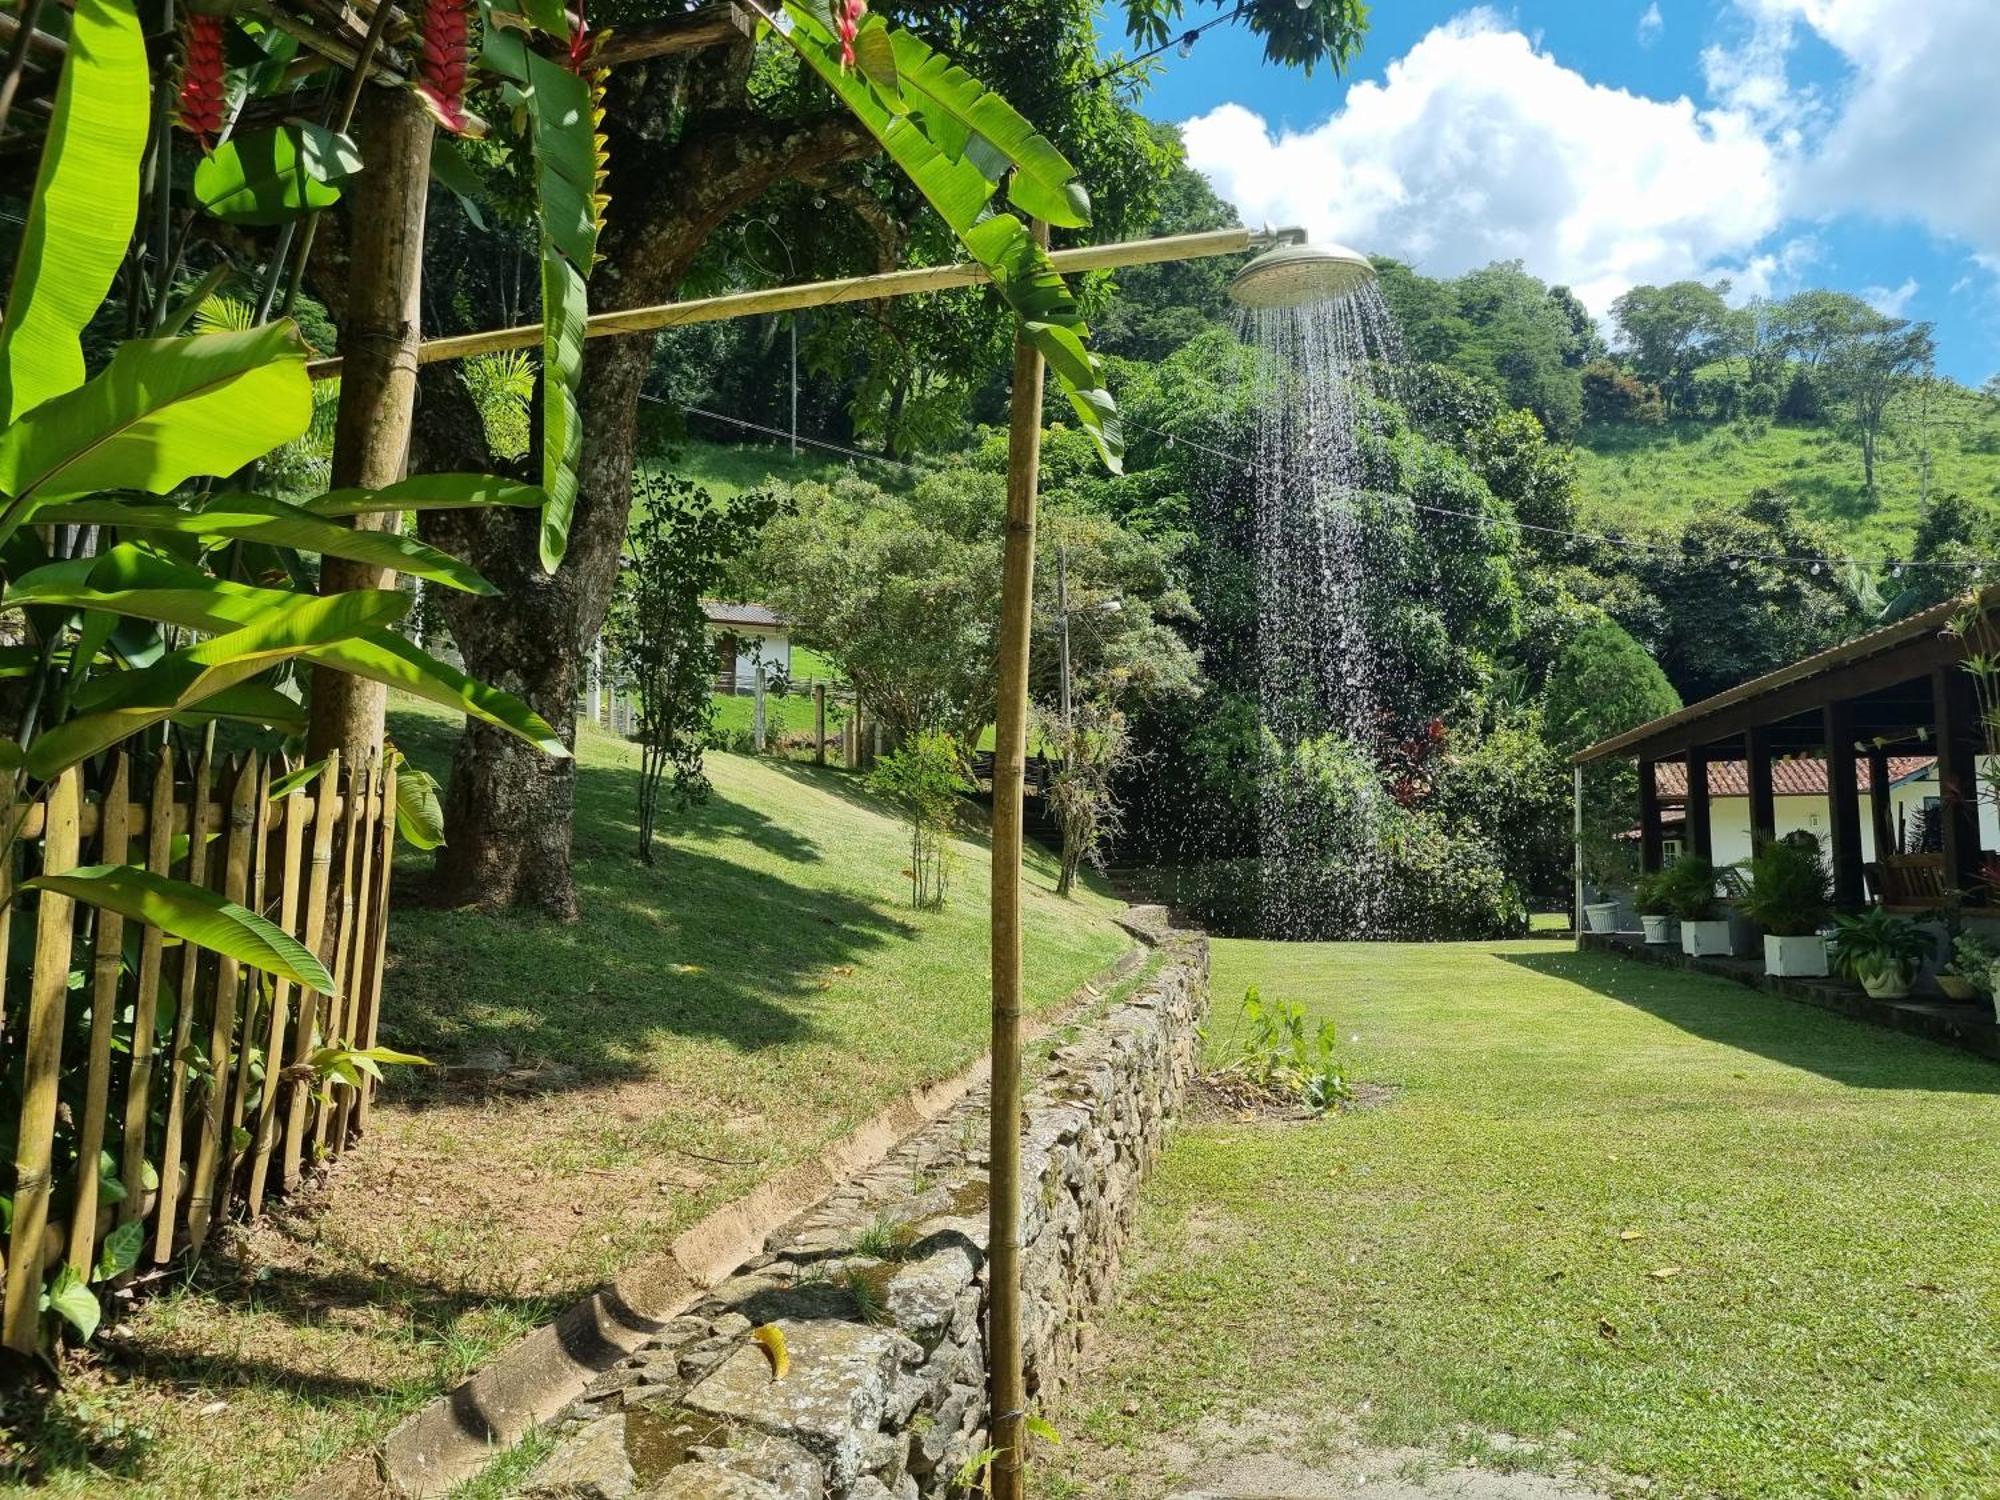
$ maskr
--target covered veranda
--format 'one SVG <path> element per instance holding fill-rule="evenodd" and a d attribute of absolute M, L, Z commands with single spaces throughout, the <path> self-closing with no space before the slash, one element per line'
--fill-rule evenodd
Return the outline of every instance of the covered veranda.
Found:
<path fill-rule="evenodd" d="M 1980 679 L 1967 663 L 2000 652 L 2000 586 L 1992 586 L 1933 607 L 1588 747 L 1575 755 L 1578 842 L 1581 847 L 1585 772 L 1593 764 L 1621 758 L 1638 763 L 1640 866 L 1647 873 L 1661 868 L 1665 848 L 1659 768 L 1677 761 L 1685 766 L 1685 834 L 1687 853 L 1714 858 L 1710 765 L 1739 760 L 1746 768 L 1751 839 L 1768 839 L 1778 833 L 1774 765 L 1798 756 L 1825 760 L 1827 810 L 1825 843 L 1837 909 L 1852 912 L 1873 901 L 1900 908 L 1929 911 L 1955 895 L 1969 906 L 2000 899 L 1981 877 L 1985 861 L 1980 812 L 1990 734 L 2000 726 L 1985 722 Z M 1923 849 L 1902 849 L 1891 803 L 1891 759 L 1919 754 L 1937 756 L 1937 806 Z M 1582 916 L 1583 864 L 1579 846 L 1577 913 Z M 1873 860 L 1864 856 L 1863 819 L 1868 822 Z"/>

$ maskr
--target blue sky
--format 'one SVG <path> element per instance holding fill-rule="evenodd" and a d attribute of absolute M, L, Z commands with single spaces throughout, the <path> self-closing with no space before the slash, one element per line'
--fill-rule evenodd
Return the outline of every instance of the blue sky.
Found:
<path fill-rule="evenodd" d="M 1600 316 L 1627 285 L 1693 276 L 1731 276 L 1738 297 L 1827 285 L 1861 294 L 1888 311 L 1937 323 L 1942 370 L 1975 385 L 2000 370 L 2000 11 L 1994 0 L 1525 0 L 1506 6 L 1376 0 L 1369 42 L 1346 78 L 1268 68 L 1257 42 L 1240 27 L 1209 30 L 1187 60 L 1170 50 L 1142 105 L 1150 115 L 1186 123 L 1191 157 L 1252 222 L 1301 222 L 1318 236 L 1401 257 L 1441 276 L 1514 256 L 1544 278 L 1571 283 Z"/>

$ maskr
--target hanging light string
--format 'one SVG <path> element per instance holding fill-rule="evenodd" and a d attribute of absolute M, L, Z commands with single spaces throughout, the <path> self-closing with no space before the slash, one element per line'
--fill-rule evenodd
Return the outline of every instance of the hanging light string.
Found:
<path fill-rule="evenodd" d="M 1380 498 L 1424 514 L 1473 522 L 1484 530 L 1506 526 L 1550 536 L 1664 556 L 1680 555 L 1676 544 L 1648 542 L 1616 534 L 1546 526 L 1421 503 L 1404 496 L 1384 494 Z M 1829 569 L 1859 567 L 1901 576 L 1908 569 L 1968 570 L 1975 579 L 1983 577 L 1989 564 L 1979 561 L 1918 561 L 1892 557 L 1866 558 L 1728 552 L 1718 558 L 1734 569 L 1745 563 L 1808 565 L 1817 573 Z M 642 392 L 642 400 L 787 442 L 795 436 L 790 431 Z M 1126 419 L 1126 426 L 1162 439 L 1169 448 L 1184 446 L 1225 461 L 1248 475 L 1257 472 L 1254 464 L 1231 452 L 1167 430 Z M 886 465 L 921 475 L 929 471 L 904 459 L 797 434 L 798 444 L 853 460 Z"/>
<path fill-rule="evenodd" d="M 1420 503 L 1404 496 L 1384 494 L 1382 498 L 1422 513 L 1474 522 L 1485 528 L 1508 526 L 1540 534 L 1666 556 L 1680 555 L 1680 548 L 1672 542 L 1649 542 L 1616 534 L 1546 526 L 1515 519 L 1501 520 L 1491 516 Z M 1921 568 L 1970 571 L 1975 579 L 1983 577 L 1989 563 L 1981 561 L 1908 560 L 1894 557 L 1864 558 L 1725 552 L 1718 557 L 1733 569 L 1744 563 L 1808 564 L 1816 574 L 1830 568 L 1863 567 L 1886 572 L 1899 578 L 1906 569 Z M 1257 473 L 1256 466 L 1242 457 L 1188 437 L 1125 418 L 1125 426 L 1162 438 L 1168 447 L 1185 446 L 1227 462 L 1247 474 Z"/>
<path fill-rule="evenodd" d="M 1188 56 L 1201 36 L 1211 29 L 1235 21 L 1250 10 L 1249 0 L 1243 0 L 1232 10 L 1218 15 L 1140 54 L 1109 66 L 1086 81 L 1091 86 L 1102 84 L 1121 74 L 1134 69 L 1159 56 L 1170 48 L 1179 47 L 1182 58 Z"/>

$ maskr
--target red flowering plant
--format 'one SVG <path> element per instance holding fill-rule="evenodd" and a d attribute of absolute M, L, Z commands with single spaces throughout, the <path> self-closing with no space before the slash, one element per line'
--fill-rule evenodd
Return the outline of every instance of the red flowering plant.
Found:
<path fill-rule="evenodd" d="M 471 122 L 465 106 L 465 93 L 468 74 L 471 0 L 425 0 L 422 10 L 420 47 L 417 59 L 416 94 L 436 118 L 441 127 L 454 134 L 466 134 Z"/>
<path fill-rule="evenodd" d="M 175 113 L 176 121 L 182 130 L 196 138 L 205 152 L 211 149 L 222 126 L 226 95 L 225 35 L 230 6 L 226 3 L 212 6 L 193 6 L 183 12 L 180 23 L 180 74 Z"/>

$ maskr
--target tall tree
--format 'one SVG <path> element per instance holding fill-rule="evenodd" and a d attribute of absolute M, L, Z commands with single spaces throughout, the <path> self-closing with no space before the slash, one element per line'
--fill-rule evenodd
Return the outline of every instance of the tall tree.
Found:
<path fill-rule="evenodd" d="M 1877 493 L 1877 459 L 1883 423 L 1890 403 L 1930 370 L 1935 360 L 1934 326 L 1927 322 L 1914 323 L 1877 314 L 1867 321 L 1857 319 L 1845 337 L 1836 342 L 1827 360 L 1826 377 L 1830 395 L 1840 404 L 1861 451 L 1866 492 L 1872 499 Z"/>
<path fill-rule="evenodd" d="M 1730 285 L 1726 280 L 1707 285 L 1693 281 L 1634 287 L 1615 300 L 1611 309 L 1621 344 L 1637 373 L 1661 385 L 1673 410 L 1683 410 L 1693 394 L 1695 370 L 1726 352 L 1730 329 L 1730 311 L 1725 300 Z"/>
<path fill-rule="evenodd" d="M 680 294 L 718 234 L 784 184 L 825 182 L 819 196 L 882 222 L 914 211 L 891 174 L 855 169 L 875 149 L 869 136 L 779 49 L 763 50 L 748 37 L 719 37 L 712 47 L 618 67 L 611 81 L 605 122 L 611 200 L 592 295 L 607 311 L 667 301 Z M 520 692 L 567 735 L 574 722 L 581 660 L 605 619 L 628 519 L 641 398 L 656 345 L 651 335 L 593 341 L 583 391 L 583 461 L 568 554 L 553 575 L 539 569 L 533 529 L 508 518 L 438 516 L 430 532 L 450 536 L 509 598 L 506 609 L 451 606 L 448 618 L 469 666 Z M 455 757 L 448 800 L 452 836 L 434 875 L 434 894 L 450 904 L 528 905 L 569 917 L 576 909 L 569 855 L 575 769 L 515 754 L 495 737 L 469 726 Z M 874 7 L 946 55 L 970 64 L 1092 175 L 1087 129 L 1103 120 L 1105 93 L 1092 82 L 1101 65 L 1091 0 L 1009 0 L 976 6 L 900 0 Z M 1263 38 L 1272 60 L 1298 65 L 1346 60 L 1366 22 L 1361 0 L 1254 0 L 1236 17 Z M 429 454 L 483 453 L 483 437 L 450 370 L 427 370 L 420 438 Z M 1123 0 L 1128 24 L 1141 40 L 1195 10 L 1189 0 Z M 817 252 L 835 237 L 807 236 L 800 276 L 877 266 L 827 265 Z M 1098 233 L 1117 233 L 1115 217 L 1099 211 Z M 922 348 L 894 351 L 920 363 Z"/>

